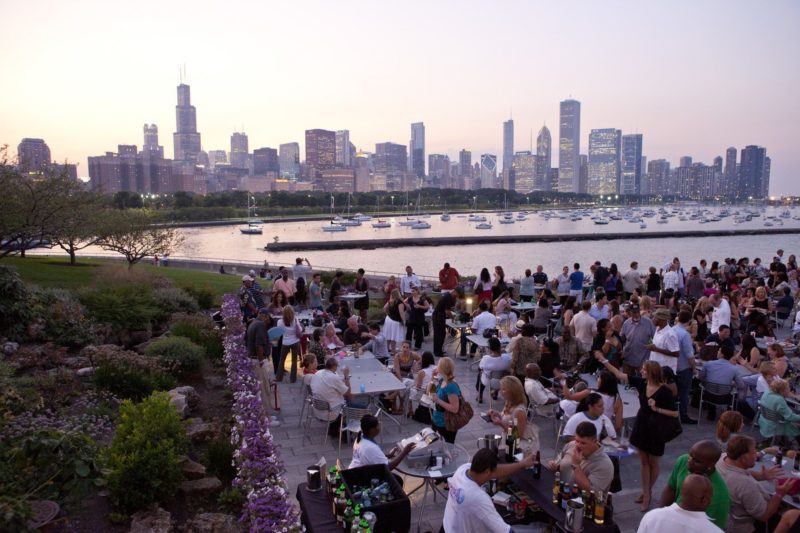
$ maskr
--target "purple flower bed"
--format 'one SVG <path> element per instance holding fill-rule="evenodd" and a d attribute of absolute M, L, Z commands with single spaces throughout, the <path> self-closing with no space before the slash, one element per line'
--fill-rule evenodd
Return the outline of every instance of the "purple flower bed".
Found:
<path fill-rule="evenodd" d="M 269 430 L 269 417 L 262 407 L 259 385 L 246 352 L 242 319 L 237 296 L 232 294 L 223 295 L 221 312 L 226 324 L 224 344 L 228 384 L 233 393 L 234 401 L 232 409 L 235 422 L 231 435 L 231 442 L 237 448 L 233 456 L 238 472 L 232 483 L 245 494 L 246 499 L 240 520 L 252 531 L 264 531 L 283 532 L 302 531 L 297 511 L 290 501 L 284 478 L 285 470 Z"/>

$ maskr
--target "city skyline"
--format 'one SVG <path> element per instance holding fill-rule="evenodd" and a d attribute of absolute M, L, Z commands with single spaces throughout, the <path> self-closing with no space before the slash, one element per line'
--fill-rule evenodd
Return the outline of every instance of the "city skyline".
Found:
<path fill-rule="evenodd" d="M 591 130 L 606 127 L 644 135 L 644 158 L 665 159 L 675 166 L 684 154 L 709 164 L 729 146 L 765 145 L 772 160 L 770 195 L 800 193 L 800 183 L 794 177 L 800 158 L 793 146 L 800 135 L 800 109 L 791 89 L 800 79 L 797 64 L 800 46 L 790 33 L 800 18 L 797 4 L 777 1 L 751 11 L 745 2 L 670 3 L 668 7 L 616 2 L 599 6 L 588 4 L 572 8 L 548 5 L 535 13 L 529 4 L 515 3 L 513 7 L 540 39 L 526 39 L 517 22 L 509 21 L 505 32 L 481 21 L 494 23 L 503 17 L 473 2 L 467 16 L 452 3 L 426 7 L 428 15 L 464 23 L 452 40 L 414 42 L 416 18 L 383 7 L 358 11 L 357 24 L 323 3 L 300 7 L 247 5 L 253 20 L 237 20 L 242 39 L 207 43 L 199 37 L 217 23 L 222 36 L 230 34 L 234 26 L 212 16 L 221 8 L 195 5 L 183 15 L 188 29 L 177 31 L 170 23 L 182 6 L 164 6 L 163 20 L 147 21 L 154 33 L 168 38 L 159 53 L 148 54 L 152 46 L 135 27 L 140 15 L 127 13 L 128 25 L 86 25 L 121 13 L 117 7 L 86 2 L 69 7 L 53 3 L 53 19 L 66 21 L 77 34 L 76 39 L 55 42 L 45 37 L 52 26 L 39 24 L 31 5 L 10 2 L 0 41 L 12 53 L 24 42 L 38 45 L 0 58 L 4 72 L 11 72 L 0 107 L 0 143 L 14 146 L 23 138 L 46 138 L 54 160 L 77 163 L 79 176 L 88 176 L 87 158 L 122 144 L 141 144 L 141 124 L 157 124 L 166 154 L 173 154 L 169 135 L 175 131 L 175 86 L 179 83 L 178 65 L 186 62 L 203 150 L 228 150 L 232 132 L 247 132 L 251 149 L 298 142 L 303 155 L 306 129 L 348 130 L 355 147 L 371 151 L 378 142 L 406 143 L 411 122 L 425 123 L 425 154 L 446 154 L 455 162 L 462 148 L 473 153 L 473 164 L 483 154 L 503 155 L 502 122 L 513 116 L 516 148 L 528 150 L 530 133 L 548 125 L 553 137 L 552 167 L 559 167 L 559 103 L 572 97 L 581 103 L 579 154 L 586 154 Z M 347 61 L 320 62 L 303 40 L 310 31 L 313 43 L 358 27 L 363 44 L 348 38 L 330 41 L 333 56 L 349 47 L 358 52 Z M 632 50 L 625 63 L 595 60 L 584 46 L 599 35 L 607 36 L 609 48 L 631 46 L 648 36 L 648 52 Z M 274 83 L 254 89 L 255 75 L 227 56 L 233 46 L 242 48 L 242 60 L 258 60 L 261 45 Z M 255 27 L 269 14 L 282 21 L 268 42 Z M 372 58 L 402 50 L 392 76 Z M 505 76 L 508 61 L 524 65 L 535 74 Z M 706 24 L 727 28 L 720 39 L 707 43 Z M 67 72 L 100 60 L 109 62 L 76 76 Z M 557 27 L 564 13 L 575 16 L 575 28 Z M 625 5 L 625 16 L 616 21 L 606 13 Z M 123 60 L 138 56 L 134 77 Z M 293 24 L 307 23 L 302 36 L 290 32 Z M 410 61 L 420 72 L 404 80 Z M 480 31 L 486 45 L 480 46 L 469 39 Z M 325 91 L 314 90 L 312 79 L 324 80 Z M 96 42 L 114 34 L 107 47 L 95 47 Z M 668 31 L 681 32 L 679 42 L 668 39 Z M 612 82 L 622 74 L 638 83 Z M 508 59 L 502 59 L 501 45 L 509 47 Z M 648 25 L 651 18 L 660 21 L 658 28 Z M 486 70 L 489 83 L 478 82 Z M 311 64 L 318 70 L 304 75 Z"/>

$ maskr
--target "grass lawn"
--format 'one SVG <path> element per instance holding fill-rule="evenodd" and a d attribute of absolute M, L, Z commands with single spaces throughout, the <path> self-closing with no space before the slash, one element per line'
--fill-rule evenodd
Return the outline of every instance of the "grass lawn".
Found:
<path fill-rule="evenodd" d="M 7 257 L 0 260 L 0 264 L 16 268 L 24 281 L 44 287 L 51 287 L 69 289 L 77 289 L 91 284 L 103 266 L 111 266 L 126 270 L 128 265 L 121 261 L 97 259 L 82 259 L 78 256 L 78 265 L 70 266 L 68 258 L 42 257 L 29 256 L 25 258 L 15 257 Z M 169 267 L 155 267 L 149 264 L 142 263 L 134 265 L 134 270 L 154 273 L 172 280 L 176 286 L 183 287 L 190 286 L 207 287 L 214 293 L 217 305 L 223 293 L 237 291 L 241 284 L 240 278 L 236 276 L 227 276 L 194 270 Z"/>

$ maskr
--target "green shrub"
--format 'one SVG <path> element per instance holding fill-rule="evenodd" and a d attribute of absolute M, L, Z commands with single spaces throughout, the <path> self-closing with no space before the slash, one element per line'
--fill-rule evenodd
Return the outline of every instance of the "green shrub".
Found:
<path fill-rule="evenodd" d="M 205 461 L 209 473 L 214 475 L 227 485 L 232 481 L 236 474 L 236 469 L 233 463 L 233 456 L 235 448 L 230 441 L 230 431 L 224 431 L 210 442 L 207 449 Z"/>
<path fill-rule="evenodd" d="M 205 355 L 205 351 L 203 347 L 197 345 L 187 338 L 178 336 L 159 339 L 149 344 L 145 351 L 146 355 L 158 358 L 169 363 L 177 363 L 177 371 L 183 374 L 196 372 L 199 370 Z"/>
<path fill-rule="evenodd" d="M 182 312 L 193 313 L 199 310 L 198 302 L 186 290 L 179 288 L 162 288 L 153 291 L 153 296 L 155 301 L 159 308 L 167 314 L 171 314 L 177 312 Z"/>
<path fill-rule="evenodd" d="M 222 343 L 222 336 L 220 330 L 209 316 L 201 314 L 193 315 L 178 315 L 175 319 L 170 329 L 170 335 L 178 337 L 183 337 L 187 338 L 196 344 L 203 347 L 208 358 L 215 361 L 221 360 L 224 353 L 224 349 Z"/>
<path fill-rule="evenodd" d="M 121 398 L 139 400 L 158 390 L 167 390 L 174 387 L 176 383 L 170 372 L 174 367 L 164 362 L 154 358 L 123 350 L 110 353 L 106 352 L 94 353 L 93 362 L 96 366 L 93 376 L 93 381 L 96 387 L 109 391 Z"/>
<path fill-rule="evenodd" d="M 211 309 L 215 304 L 215 293 L 208 284 L 202 286 L 192 285 L 188 285 L 182 286 L 183 290 L 184 290 L 195 299 L 200 309 L 206 310 L 207 309 Z"/>
<path fill-rule="evenodd" d="M 7 420 L 13 418 L 13 416 L 28 411 L 36 411 L 40 409 L 44 406 L 44 400 L 36 387 L 35 380 L 29 377 L 14 378 L 14 368 L 4 362 L 0 362 L 0 427 L 2 427 L 2 420 Z"/>
<path fill-rule="evenodd" d="M 128 285 L 106 286 L 86 291 L 80 296 L 80 300 L 88 310 L 90 315 L 96 322 L 109 324 L 117 328 L 132 331 L 149 329 L 156 320 L 164 316 L 164 312 L 157 305 L 152 295 L 152 291 L 142 285 Z"/>
<path fill-rule="evenodd" d="M 33 317 L 33 311 L 28 290 L 15 269 L 0 265 L 0 314 L 0 336 L 5 336 L 18 341 L 23 340 L 26 326 Z"/>
<path fill-rule="evenodd" d="M 245 497 L 239 488 L 232 487 L 222 490 L 217 498 L 217 502 L 222 511 L 235 515 L 239 515 L 245 502 Z"/>
<path fill-rule="evenodd" d="M 155 502 L 165 502 L 173 497 L 183 479 L 181 463 L 188 446 L 186 436 L 178 414 L 170 404 L 167 393 L 155 393 L 137 405 L 129 401 L 122 402 L 115 438 L 106 453 L 107 465 L 110 472 L 108 476 L 108 487 L 113 503 L 125 512 L 133 512 Z"/>
<path fill-rule="evenodd" d="M 85 309 L 70 291 L 59 289 L 42 289 L 34 293 L 36 314 L 43 327 L 39 335 L 41 339 L 53 342 L 63 346 L 74 347 L 81 347 L 94 342 L 96 338 L 92 321 L 86 315 Z"/>

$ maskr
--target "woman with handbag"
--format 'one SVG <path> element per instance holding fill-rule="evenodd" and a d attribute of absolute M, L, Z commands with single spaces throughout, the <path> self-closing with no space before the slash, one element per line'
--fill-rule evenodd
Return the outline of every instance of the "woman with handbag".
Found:
<path fill-rule="evenodd" d="M 459 386 L 454 379 L 455 366 L 453 360 L 448 357 L 442 357 L 437 366 L 438 375 L 433 379 L 438 381 L 435 395 L 432 397 L 436 407 L 431 416 L 432 420 L 432 429 L 441 435 L 446 442 L 454 443 L 457 431 L 467 423 L 471 417 L 471 406 L 464 400 Z"/>
<path fill-rule="evenodd" d="M 678 418 L 679 414 L 675 404 L 675 397 L 671 391 L 663 382 L 661 365 L 654 361 L 646 361 L 641 368 L 642 377 L 624 374 L 610 363 L 601 353 L 596 353 L 595 358 L 623 383 L 632 385 L 639 392 L 640 406 L 630 438 L 630 444 L 636 448 L 640 458 L 643 493 L 635 500 L 641 504 L 641 512 L 646 512 L 650 507 L 652 489 L 659 475 L 660 459 L 664 455 L 665 444 L 679 435 L 682 430 Z"/>
<path fill-rule="evenodd" d="M 294 310 L 291 305 L 286 305 L 283 309 L 282 318 L 278 320 L 277 327 L 283 328 L 282 345 L 280 355 L 278 368 L 276 370 L 276 379 L 281 382 L 283 381 L 285 361 L 286 356 L 290 350 L 292 355 L 290 382 L 295 384 L 297 376 L 297 367 L 298 359 L 301 355 L 300 340 L 303 330 L 294 313 Z"/>

